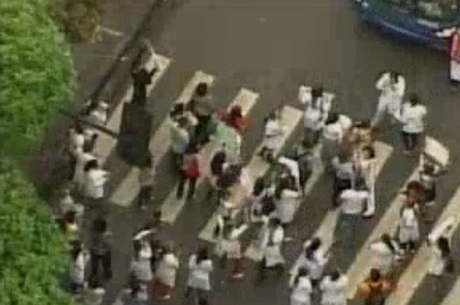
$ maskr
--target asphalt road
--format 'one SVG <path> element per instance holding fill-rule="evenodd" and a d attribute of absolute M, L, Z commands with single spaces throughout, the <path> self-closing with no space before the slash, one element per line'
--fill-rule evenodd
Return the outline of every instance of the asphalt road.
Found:
<path fill-rule="evenodd" d="M 295 104 L 299 84 L 323 84 L 326 89 L 337 94 L 335 109 L 356 119 L 369 118 L 373 113 L 377 100 L 377 93 L 373 86 L 379 72 L 391 69 L 398 71 L 406 77 L 408 92 L 417 92 L 429 109 L 428 132 L 451 150 L 452 160 L 449 173 L 442 179 L 439 191 L 439 202 L 446 203 L 459 184 L 458 158 L 460 147 L 455 130 L 459 130 L 460 93 L 452 90 L 447 80 L 447 61 L 445 55 L 419 46 L 410 45 L 386 36 L 360 23 L 352 1 L 340 0 L 311 1 L 299 0 L 255 0 L 251 1 L 233 0 L 190 0 L 182 6 L 172 6 L 159 11 L 145 35 L 153 41 L 158 52 L 175 60 L 170 70 L 150 100 L 151 109 L 157 119 L 153 124 L 157 126 L 168 111 L 173 100 L 194 71 L 200 69 L 217 77 L 213 92 L 221 106 L 227 105 L 239 88 L 244 87 L 260 93 L 260 99 L 250 117 L 261 118 L 277 104 Z M 358 235 L 358 245 L 334 260 L 332 264 L 345 268 L 350 264 L 358 248 L 365 240 L 368 230 L 374 227 L 385 207 L 411 172 L 416 161 L 403 156 L 398 132 L 386 125 L 380 138 L 393 145 L 396 151 L 385 167 L 379 181 L 377 193 L 378 213 Z M 229 283 L 219 270 L 214 281 L 213 304 L 231 305 L 268 304 L 288 304 L 286 281 L 269 280 L 261 286 L 255 286 L 252 273 L 241 282 Z M 199 200 L 185 208 L 170 233 L 182 246 L 184 259 L 196 246 L 197 234 L 213 211 L 208 202 Z M 302 208 L 290 233 L 297 237 L 311 236 L 327 209 L 331 180 L 324 176 L 310 198 L 314 204 Z M 147 217 L 135 210 L 115 210 L 112 221 L 117 224 L 114 229 L 119 237 L 116 253 L 117 261 L 115 272 L 121 275 L 114 283 L 114 287 L 122 284 L 128 261 L 129 237 L 133 229 Z M 261 135 L 262 123 L 256 121 L 246 138 L 244 155 L 249 157 Z M 162 198 L 175 179 L 166 163 L 160 170 L 165 175 L 158 189 L 158 198 Z M 432 294 L 429 289 L 422 289 L 421 296 L 414 299 L 411 305 L 435 304 L 443 297 Z M 287 246 L 286 256 L 291 259 L 299 253 L 300 243 L 295 242 Z M 176 294 L 181 295 L 186 272 L 181 271 L 179 288 Z M 182 304 L 179 298 L 171 300 L 169 304 Z M 116 169 L 120 173 L 126 170 L 121 166 Z M 446 286 L 453 284 L 452 278 Z M 428 280 L 422 284 L 430 286 Z"/>

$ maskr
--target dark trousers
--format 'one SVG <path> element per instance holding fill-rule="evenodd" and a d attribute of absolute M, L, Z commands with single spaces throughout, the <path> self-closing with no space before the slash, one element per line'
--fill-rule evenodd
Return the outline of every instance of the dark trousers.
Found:
<path fill-rule="evenodd" d="M 198 178 L 190 178 L 186 177 L 184 173 L 181 173 L 179 180 L 179 184 L 177 190 L 176 197 L 180 200 L 183 196 L 186 183 L 188 182 L 187 200 L 191 199 L 195 193 L 196 183 Z"/>
<path fill-rule="evenodd" d="M 150 185 L 146 185 L 148 186 L 142 186 L 139 193 L 139 200 L 138 202 L 140 207 L 146 206 L 150 203 L 153 189 L 154 188 Z"/>
<path fill-rule="evenodd" d="M 195 128 L 195 141 L 199 144 L 204 144 L 208 142 L 210 136 L 208 131 L 209 125 L 211 118 L 211 116 L 197 116 L 198 123 L 196 127 Z"/>
<path fill-rule="evenodd" d="M 419 133 L 409 133 L 402 131 L 404 132 L 401 132 L 403 143 L 405 150 L 412 151 L 415 149 L 418 143 L 419 135 Z"/>
<path fill-rule="evenodd" d="M 110 252 L 103 255 L 99 255 L 91 252 L 90 265 L 90 277 L 89 282 L 91 288 L 96 288 L 102 286 L 102 284 L 99 279 L 99 268 L 101 265 L 103 273 L 104 280 L 108 280 L 112 277 L 111 256 Z"/>

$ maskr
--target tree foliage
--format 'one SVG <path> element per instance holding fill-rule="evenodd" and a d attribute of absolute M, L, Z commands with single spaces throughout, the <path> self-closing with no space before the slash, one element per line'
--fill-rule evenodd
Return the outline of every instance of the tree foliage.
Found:
<path fill-rule="evenodd" d="M 58 107 L 66 107 L 72 98 L 73 69 L 72 60 L 67 45 L 50 18 L 48 12 L 48 0 L 7 0 L 0 3 L 0 186 L 0 305 L 50 305 L 73 304 L 73 299 L 61 288 L 67 267 L 67 255 L 64 241 L 49 212 L 48 205 L 39 198 L 33 186 L 28 181 L 21 165 L 40 143 L 54 118 Z"/>
<path fill-rule="evenodd" d="M 0 68 L 0 137 L 2 144 L 1 155 L 7 154 L 15 157 L 19 157 L 30 152 L 40 141 L 46 132 L 50 122 L 52 122 L 58 107 L 70 102 L 72 95 L 72 85 L 73 73 L 71 56 L 67 45 L 50 18 L 48 12 L 48 0 L 9 0 L 0 2 Z"/>

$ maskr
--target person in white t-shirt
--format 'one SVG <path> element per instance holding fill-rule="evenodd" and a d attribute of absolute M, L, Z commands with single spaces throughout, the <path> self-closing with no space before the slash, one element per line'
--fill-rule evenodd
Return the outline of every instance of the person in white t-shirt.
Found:
<path fill-rule="evenodd" d="M 196 254 L 192 254 L 189 260 L 189 274 L 188 278 L 186 295 L 193 291 L 195 299 L 207 298 L 211 288 L 210 274 L 212 273 L 213 269 L 213 263 L 209 255 L 207 247 L 202 247 Z"/>
<path fill-rule="evenodd" d="M 321 305 L 346 305 L 347 303 L 346 291 L 348 282 L 348 278 L 344 275 L 339 272 L 340 271 L 335 270 L 330 273 L 330 275 L 325 276 L 322 280 L 319 287 L 322 293 L 321 298 Z"/>
<path fill-rule="evenodd" d="M 392 117 L 393 122 L 396 122 L 399 118 L 402 100 L 404 96 L 405 92 L 405 80 L 401 74 L 392 71 L 390 72 L 386 72 L 381 75 L 376 84 L 376 88 L 381 92 L 379 98 L 376 112 L 372 120 L 372 127 L 378 126 L 384 118 L 386 113 Z"/>
<path fill-rule="evenodd" d="M 334 96 L 335 95 L 324 93 L 321 86 L 310 87 L 300 86 L 298 95 L 299 101 L 305 106 L 304 115 L 304 139 L 311 145 L 317 144 L 320 138 L 321 131 L 327 119 L 332 103 Z"/>
<path fill-rule="evenodd" d="M 367 203 L 369 199 L 370 195 L 366 185 L 365 181 L 361 179 L 357 179 L 355 187 L 344 190 L 339 196 L 339 200 L 341 212 L 338 225 L 337 226 L 337 236 L 342 236 L 339 240 L 344 246 L 348 245 L 345 243 L 354 243 L 358 223 L 367 207 Z"/>
<path fill-rule="evenodd" d="M 419 140 L 420 135 L 424 132 L 425 126 L 425 118 L 427 114 L 427 110 L 425 106 L 420 104 L 420 98 L 414 94 L 410 97 L 409 101 L 402 106 L 400 121 L 402 124 L 402 135 L 405 153 L 409 154 L 413 152 L 417 145 Z"/>
<path fill-rule="evenodd" d="M 323 143 L 322 155 L 323 165 L 327 166 L 330 169 L 332 169 L 331 164 L 332 159 L 338 155 L 340 151 L 343 138 L 346 133 L 351 126 L 351 119 L 344 115 L 340 115 L 336 113 L 330 113 L 326 121 L 325 121 L 322 133 Z"/>
<path fill-rule="evenodd" d="M 108 172 L 100 168 L 97 160 L 92 160 L 86 163 L 84 170 L 85 171 L 84 186 L 84 193 L 86 197 L 95 200 L 101 200 L 104 196 L 104 186 L 107 181 L 109 176 Z"/>
<path fill-rule="evenodd" d="M 285 131 L 281 119 L 279 112 L 271 112 L 267 118 L 265 124 L 265 130 L 264 135 L 263 146 L 259 154 L 267 161 L 273 161 L 274 157 L 274 153 L 279 146 Z"/>
<path fill-rule="evenodd" d="M 308 275 L 308 271 L 304 268 L 300 268 L 296 276 L 292 278 L 289 284 L 290 288 L 291 288 L 290 305 L 311 305 L 311 295 L 313 291 L 312 285 Z"/>

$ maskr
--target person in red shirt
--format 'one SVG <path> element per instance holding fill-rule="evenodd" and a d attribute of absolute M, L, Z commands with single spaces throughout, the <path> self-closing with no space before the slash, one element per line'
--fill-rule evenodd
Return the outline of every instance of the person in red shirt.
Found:
<path fill-rule="evenodd" d="M 241 106 L 237 105 L 235 105 L 227 112 L 223 112 L 225 113 L 221 114 L 220 119 L 229 126 L 235 128 L 238 132 L 243 133 L 246 127 L 247 123 L 246 119 L 243 115 Z"/>

